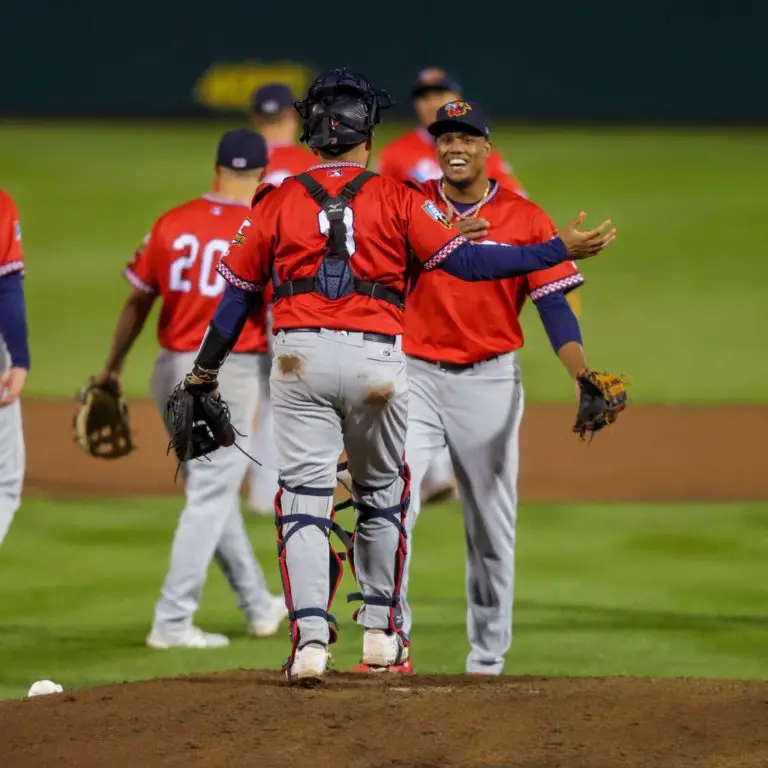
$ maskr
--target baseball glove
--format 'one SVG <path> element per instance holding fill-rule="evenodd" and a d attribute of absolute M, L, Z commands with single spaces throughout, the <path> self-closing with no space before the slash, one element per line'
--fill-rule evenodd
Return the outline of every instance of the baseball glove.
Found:
<path fill-rule="evenodd" d="M 177 458 L 181 462 L 202 457 L 223 446 L 231 446 L 235 441 L 235 431 L 232 425 L 228 405 L 221 399 L 216 382 L 193 383 L 188 374 L 185 380 L 177 385 L 169 397 L 165 409 L 164 420 L 170 439 L 168 451 L 173 448 Z"/>
<path fill-rule="evenodd" d="M 74 439 L 86 453 L 98 458 L 111 459 L 119 458 L 128 454 L 134 449 L 127 406 L 123 398 L 119 382 L 115 378 L 97 386 L 92 376 L 79 395 L 80 405 L 73 419 Z"/>
<path fill-rule="evenodd" d="M 577 380 L 580 391 L 580 398 L 577 416 L 573 430 L 583 440 L 588 431 L 594 438 L 594 433 L 615 422 L 619 413 L 625 409 L 627 403 L 626 380 L 623 376 L 597 372 L 586 369 L 578 374 Z"/>

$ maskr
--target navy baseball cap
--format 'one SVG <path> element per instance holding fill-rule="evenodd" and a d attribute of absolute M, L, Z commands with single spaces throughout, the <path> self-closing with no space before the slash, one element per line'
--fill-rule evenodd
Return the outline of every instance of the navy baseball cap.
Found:
<path fill-rule="evenodd" d="M 462 89 L 457 80 L 443 69 L 435 67 L 431 67 L 423 69 L 419 72 L 416 80 L 411 89 L 411 97 L 415 98 L 430 90 L 447 91 L 458 94 L 462 94 Z"/>
<path fill-rule="evenodd" d="M 289 87 L 282 83 L 271 83 L 260 87 L 253 92 L 251 99 L 252 108 L 254 113 L 263 116 L 272 116 L 293 105 L 294 97 Z"/>
<path fill-rule="evenodd" d="M 486 115 L 477 103 L 461 100 L 457 100 L 444 105 L 438 109 L 435 121 L 428 126 L 427 130 L 432 136 L 437 137 L 444 133 L 451 131 L 459 131 L 473 134 L 487 138 L 490 136 L 490 126 Z"/>
<path fill-rule="evenodd" d="M 236 170 L 246 170 L 266 167 L 268 156 L 267 144 L 262 135 L 254 131 L 246 129 L 237 129 L 225 133 L 220 140 L 217 152 L 216 165 L 222 166 Z"/>

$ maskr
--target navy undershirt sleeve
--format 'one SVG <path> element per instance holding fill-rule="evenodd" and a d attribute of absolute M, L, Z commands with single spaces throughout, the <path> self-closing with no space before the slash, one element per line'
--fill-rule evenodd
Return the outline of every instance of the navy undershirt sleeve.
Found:
<path fill-rule="evenodd" d="M 556 352 L 565 344 L 572 341 L 582 344 L 582 338 L 578 321 L 565 295 L 561 290 L 547 295 L 534 302 L 553 348 Z"/>
<path fill-rule="evenodd" d="M 568 258 L 567 248 L 560 238 L 556 237 L 548 242 L 525 246 L 512 246 L 499 244 L 477 243 L 466 241 L 453 250 L 445 259 L 437 264 L 436 268 L 442 269 L 455 277 L 468 281 L 476 281 L 500 279 L 518 276 L 557 265 Z"/>
<path fill-rule="evenodd" d="M 21 272 L 16 272 L 0 277 L 0 334 L 10 354 L 12 366 L 26 369 L 30 369 L 30 358 L 28 344 L 28 334 L 23 286 L 23 278 Z"/>
<path fill-rule="evenodd" d="M 250 314 L 259 309 L 264 299 L 262 291 L 246 291 L 231 284 L 227 283 L 208 330 L 201 345 L 195 362 L 198 366 L 211 370 L 218 370 L 235 344 Z"/>

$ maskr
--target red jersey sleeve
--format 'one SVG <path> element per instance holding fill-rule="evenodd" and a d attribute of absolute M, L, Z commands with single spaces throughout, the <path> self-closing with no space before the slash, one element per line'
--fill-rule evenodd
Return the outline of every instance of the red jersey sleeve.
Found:
<path fill-rule="evenodd" d="M 434 201 L 410 186 L 405 186 L 408 228 L 407 236 L 410 247 L 423 266 L 428 271 L 436 268 L 455 250 L 466 241 Z"/>
<path fill-rule="evenodd" d="M 270 280 L 273 255 L 273 241 L 268 232 L 269 219 L 264 206 L 260 206 L 257 217 L 252 214 L 245 218 L 231 243 L 229 248 L 220 261 L 217 270 L 227 282 L 243 290 L 254 292 L 263 290 Z"/>
<path fill-rule="evenodd" d="M 487 166 L 488 176 L 497 180 L 501 186 L 526 198 L 529 195 L 515 175 L 511 165 L 503 159 L 501 155 L 493 148 L 487 162 Z"/>
<path fill-rule="evenodd" d="M 158 272 L 158 266 L 160 245 L 159 226 L 156 224 L 152 231 L 146 235 L 142 243 L 136 250 L 132 258 L 123 271 L 123 275 L 133 287 L 146 293 L 153 294 L 158 293 L 159 289 Z"/>
<path fill-rule="evenodd" d="M 0 277 L 16 272 L 24 272 L 23 254 L 21 239 L 21 226 L 18 211 L 14 202 L 10 195 L 0 189 Z"/>
<path fill-rule="evenodd" d="M 532 301 L 536 301 L 548 295 L 560 291 L 566 294 L 584 283 L 584 278 L 574 261 L 568 260 L 549 268 L 529 273 L 526 277 L 528 292 Z M 535 242 L 546 242 L 556 235 L 556 227 L 548 216 L 542 211 L 537 208 L 531 230 Z"/>

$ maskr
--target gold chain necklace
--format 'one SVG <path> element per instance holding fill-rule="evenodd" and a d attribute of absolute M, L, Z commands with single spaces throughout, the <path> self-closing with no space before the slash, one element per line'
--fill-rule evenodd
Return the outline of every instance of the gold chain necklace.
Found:
<path fill-rule="evenodd" d="M 472 213 L 460 213 L 448 198 L 444 190 L 445 179 L 441 178 L 439 185 L 439 192 L 442 199 L 447 207 L 451 218 L 455 217 L 461 219 L 475 218 L 479 215 L 479 211 L 486 201 L 490 194 L 491 190 L 491 185 L 490 181 L 487 182 L 485 190 L 479 202 L 475 204 Z"/>

